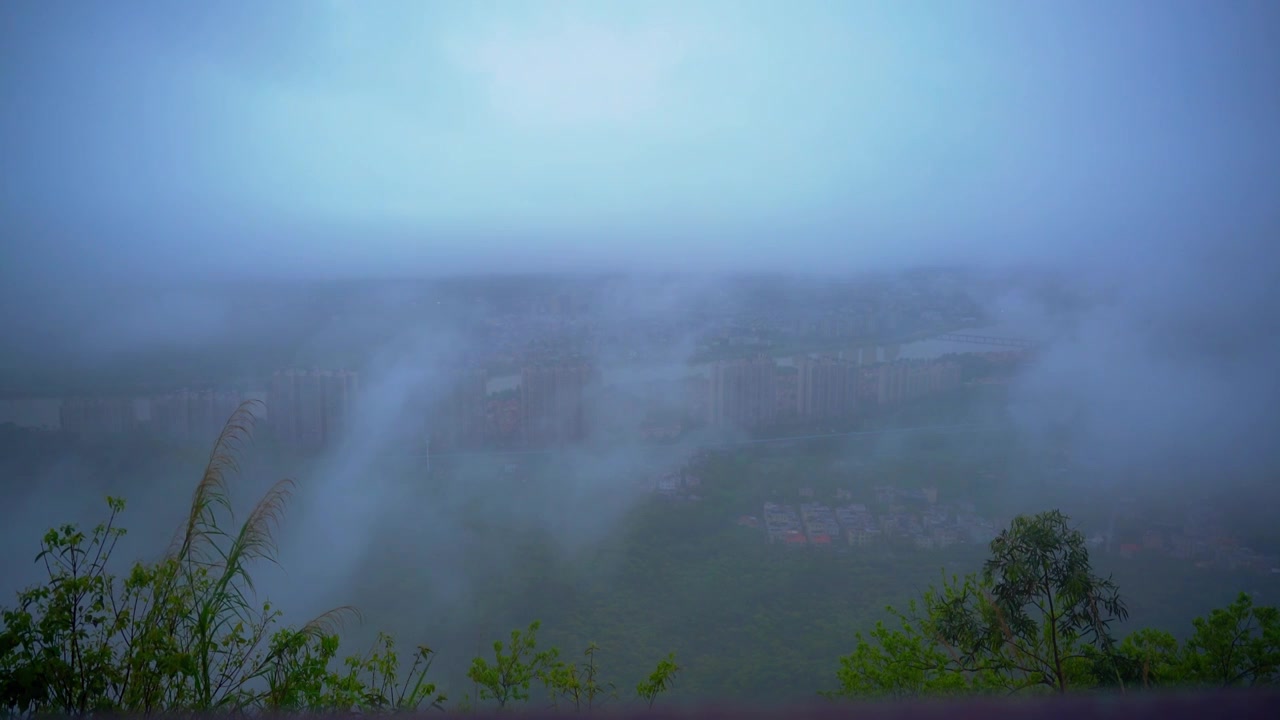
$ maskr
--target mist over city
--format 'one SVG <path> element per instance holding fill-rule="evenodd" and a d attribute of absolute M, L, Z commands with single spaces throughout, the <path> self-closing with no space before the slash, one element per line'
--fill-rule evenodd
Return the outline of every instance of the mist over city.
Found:
<path fill-rule="evenodd" d="M 388 633 L 402 654 L 429 645 L 444 710 L 504 708 L 522 697 L 472 662 L 538 621 L 538 647 L 560 655 L 529 657 L 533 706 L 582 707 L 564 671 L 596 645 L 618 707 L 738 700 L 760 706 L 956 690 L 1025 692 L 1276 683 L 1276 617 L 1256 615 L 1268 659 L 1226 679 L 1209 676 L 1197 619 L 1247 598 L 1258 612 L 1280 604 L 1280 92 L 1280 6 L 1264 2 L 409 2 L 138 2 L 120 4 L 12 2 L 0 9 L 0 609 L 38 607 L 23 589 L 57 584 L 47 532 L 71 522 L 87 532 L 112 515 L 106 497 L 125 499 L 110 568 L 122 585 L 132 566 L 188 568 L 182 536 L 235 544 L 240 524 L 271 537 L 236 591 L 282 612 L 280 626 L 300 627 L 334 607 L 354 606 L 334 667 Z M 993 597 L 1013 570 L 982 576 L 1026 528 L 1058 528 L 1064 552 L 1088 555 L 1055 597 L 1093 605 L 1070 627 L 1079 667 L 1018 665 L 1045 633 L 956 656 L 920 650 L 927 673 L 877 686 L 906 662 L 874 628 L 931 591 L 949 576 L 973 574 L 973 597 Z M 29 636 L 17 613 L 0 620 L 0 712 L 296 707 L 281 700 L 289 655 L 263 631 L 259 650 L 277 674 L 226 671 L 244 687 L 165 676 L 167 706 L 141 703 L 120 674 L 99 701 L 9 687 L 63 636 Z M 229 527 L 194 533 L 201 491 L 216 484 L 230 495 Z M 931 609 L 909 647 L 956 647 Z M 1111 581 L 1126 602 L 1106 623 L 1097 613 Z M 352 709 L 320 692 L 296 709 Z M 110 657 L 134 657 L 135 641 L 109 637 Z M 1156 673 L 1150 628 L 1170 635 Z M 187 655 L 220 646 L 196 632 Z M 229 452 L 237 461 L 204 484 Z"/>

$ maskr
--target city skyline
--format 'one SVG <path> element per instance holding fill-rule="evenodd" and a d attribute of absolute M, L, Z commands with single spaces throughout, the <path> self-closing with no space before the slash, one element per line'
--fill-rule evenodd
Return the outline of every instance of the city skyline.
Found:
<path fill-rule="evenodd" d="M 862 406 L 887 407 L 957 388 L 961 384 L 959 365 L 946 358 L 878 362 L 869 365 L 819 354 L 797 357 L 792 366 L 799 377 L 799 391 L 787 392 L 781 365 L 769 358 L 755 357 L 713 363 L 708 374 L 694 374 L 675 383 L 685 390 L 677 405 L 687 419 L 706 412 L 705 421 L 712 428 L 746 430 L 771 429 L 781 423 L 845 420 L 857 416 Z M 65 398 L 59 403 L 60 431 L 80 438 L 97 440 L 142 429 L 175 440 L 200 443 L 215 437 L 242 402 L 264 395 L 260 414 L 278 443 L 313 452 L 342 443 L 360 401 L 360 374 L 346 370 L 288 369 L 275 371 L 261 394 L 222 388 L 184 389 L 141 398 L 110 396 Z M 410 413 L 428 429 L 421 446 L 434 453 L 500 447 L 513 440 L 528 448 L 587 441 L 592 413 L 608 412 L 597 367 L 581 360 L 524 366 L 516 393 L 518 424 L 504 434 L 493 414 L 494 403 L 503 393 L 489 393 L 484 384 L 489 375 L 482 369 L 461 370 L 452 375 L 442 396 L 433 402 L 411 405 Z M 643 421 L 630 430 L 645 435 Z M 1025 352 L 997 353 L 1026 359 Z M 149 409 L 145 420 L 139 412 L 140 406 Z"/>

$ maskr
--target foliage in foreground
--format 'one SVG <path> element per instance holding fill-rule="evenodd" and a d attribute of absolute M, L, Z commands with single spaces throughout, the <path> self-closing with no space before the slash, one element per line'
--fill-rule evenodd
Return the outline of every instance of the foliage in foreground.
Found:
<path fill-rule="evenodd" d="M 823 694 L 832 698 L 970 693 L 1065 692 L 1073 689 L 1275 685 L 1280 679 L 1280 611 L 1273 607 L 1256 607 L 1244 593 L 1231 606 L 1194 621 L 1194 633 L 1181 645 L 1170 632 L 1141 629 L 1116 642 L 1110 624 L 1127 617 L 1127 610 L 1113 581 L 1093 575 L 1084 538 L 1059 511 L 1017 518 L 991 544 L 991 556 L 980 573 L 942 579 L 941 587 L 931 587 L 904 612 L 888 608 L 898 628 L 880 622 L 868 636 L 858 635 L 855 651 L 842 659 L 837 674 L 840 688 Z"/>
<path fill-rule="evenodd" d="M 417 646 L 406 669 L 391 637 L 381 633 L 369 652 L 339 660 L 341 623 L 356 613 L 351 607 L 337 608 L 295 628 L 280 625 L 281 613 L 267 602 L 257 603 L 249 569 L 255 561 L 275 562 L 274 532 L 293 485 L 287 479 L 275 484 L 237 526 L 225 479 L 237 470 L 237 455 L 249 438 L 254 418 L 250 401 L 237 409 L 221 433 L 195 491 L 187 518 L 160 561 L 135 563 L 123 578 L 107 570 L 114 548 L 126 531 L 116 524 L 125 502 L 108 497 L 109 519 L 87 533 L 70 524 L 47 532 L 36 560 L 44 565 L 48 581 L 18 593 L 17 605 L 0 613 L 0 713 L 12 716 L 106 712 L 143 713 L 186 711 L 343 711 L 382 712 L 444 707 L 447 698 L 427 677 L 435 654 L 427 646 Z M 536 649 L 536 621 L 526 634 L 514 633 L 508 653 L 496 642 L 494 665 L 477 657 L 469 675 L 480 689 L 477 701 L 494 701 L 499 707 L 530 700 L 530 684 L 537 680 L 557 702 L 586 710 L 617 693 L 599 679 L 594 646 L 588 648 L 586 664 L 563 662 L 556 649 Z M 670 656 L 637 689 L 637 697 L 651 705 L 679 670 Z"/>
<path fill-rule="evenodd" d="M 48 582 L 20 592 L 17 605 L 0 613 L 0 715 L 27 716 L 46 713 L 217 711 L 358 711 L 368 713 L 445 707 L 446 697 L 428 677 L 435 653 L 420 645 L 403 661 L 392 638 L 382 634 L 368 652 L 340 659 L 340 630 L 355 609 L 339 607 L 298 627 L 282 626 L 278 609 L 256 601 L 249 567 L 275 558 L 274 532 L 293 484 L 281 480 L 238 524 L 232 513 L 225 477 L 236 470 L 237 452 L 248 439 L 253 417 L 248 402 L 227 422 L 196 488 L 188 516 L 161 560 L 135 564 L 124 577 L 108 572 L 109 559 L 124 530 L 116 523 L 125 503 L 109 497 L 107 521 L 88 532 L 66 525 L 45 534 L 37 560 L 47 569 Z M 1255 606 L 1247 595 L 1199 620 L 1185 643 L 1163 630 L 1141 629 L 1117 642 L 1110 626 L 1128 614 L 1114 582 L 1094 575 L 1082 535 L 1057 511 L 1016 519 L 991 545 L 991 556 L 980 573 L 945 579 L 902 612 L 889 609 L 898 626 L 881 622 L 841 663 L 832 697 L 968 693 L 1063 692 L 1082 689 L 1273 685 L 1280 681 L 1280 610 Z M 467 673 L 474 690 L 457 708 L 467 710 L 483 704 L 506 710 L 544 699 L 554 708 L 587 712 L 621 700 L 619 688 L 602 676 L 596 645 L 589 645 L 577 660 L 537 645 L 538 621 L 493 644 L 493 656 L 474 658 Z M 651 707 L 682 670 L 670 655 L 635 686 L 635 698 Z"/>
<path fill-rule="evenodd" d="M 502 710 L 515 703 L 529 701 L 531 688 L 536 681 L 546 689 L 552 709 L 590 712 L 608 702 L 620 700 L 616 686 L 601 679 L 597 657 L 599 647 L 591 643 L 583 653 L 584 660 L 576 662 L 562 660 L 556 648 L 539 650 L 535 639 L 541 623 L 535 621 L 525 630 L 512 630 L 509 643 L 493 642 L 494 658 L 491 662 L 480 656 L 474 659 L 467 675 L 475 684 L 476 700 L 493 702 Z M 651 674 L 636 685 L 636 696 L 651 708 L 658 695 L 670 688 L 680 669 L 673 654 L 659 662 Z M 474 698 L 465 698 L 464 703 L 468 708 Z"/>

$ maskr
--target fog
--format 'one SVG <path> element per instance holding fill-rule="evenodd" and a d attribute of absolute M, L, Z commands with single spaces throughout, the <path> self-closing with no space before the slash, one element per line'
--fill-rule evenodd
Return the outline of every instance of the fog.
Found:
<path fill-rule="evenodd" d="M 931 329 L 880 331 L 909 358 L 995 349 L 936 339 L 950 330 L 1035 343 L 999 401 L 914 424 L 1007 426 L 1023 457 L 1068 447 L 1077 466 L 1073 482 L 1089 491 L 1275 501 L 1280 459 L 1280 244 L 1280 12 L 1273 3 L 713 3 L 218 3 L 216 8 L 142 2 L 119 6 L 18 2 L 0 7 L 0 388 L 7 433 L 45 426 L 38 441 L 9 441 L 3 465 L 0 590 L 8 593 L 40 576 L 28 562 L 49 525 L 100 520 L 106 493 L 128 498 L 126 556 L 155 557 L 181 521 L 213 436 L 158 450 L 135 436 L 92 448 L 57 432 L 59 402 L 80 395 L 147 397 L 188 387 L 230 387 L 265 398 L 273 372 L 290 368 L 358 369 L 361 389 L 341 439 L 316 452 L 251 451 L 232 492 L 244 509 L 280 476 L 299 482 L 279 534 L 280 566 L 263 569 L 261 587 L 297 621 L 347 602 L 412 644 L 437 635 L 499 637 L 520 605 L 493 599 L 504 578 L 530 572 L 529 547 L 547 549 L 537 562 L 604 581 L 623 570 L 597 560 L 632 517 L 654 504 L 654 479 L 685 464 L 700 447 L 760 439 L 750 428 L 683 426 L 677 443 L 656 444 L 637 430 L 670 423 L 707 392 L 681 380 L 708 375 L 707 340 L 730 327 L 807 322 L 834 307 L 954 313 Z M 488 393 L 521 392 L 519 373 L 543 348 L 591 361 L 602 376 L 581 399 L 588 437 L 547 447 L 511 442 L 427 452 L 421 442 L 452 431 L 442 406 L 468 369 L 489 368 Z M 865 425 L 841 455 L 853 464 L 914 453 L 914 440 Z M 1029 508 L 1041 502 L 1043 487 L 1014 471 L 995 490 Z M 572 597 L 580 588 L 567 580 L 530 605 Z"/>

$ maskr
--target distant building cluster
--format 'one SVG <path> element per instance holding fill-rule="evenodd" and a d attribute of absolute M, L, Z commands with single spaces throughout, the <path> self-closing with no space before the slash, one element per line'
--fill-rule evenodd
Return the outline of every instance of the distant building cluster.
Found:
<path fill-rule="evenodd" d="M 490 394 L 488 371 L 472 368 L 454 373 L 446 393 L 422 412 L 431 451 L 469 450 L 495 446 L 543 447 L 583 442 L 593 429 L 592 412 L 634 410 L 643 419 L 636 431 L 652 442 L 676 440 L 688 427 L 684 418 L 704 417 L 713 428 L 769 429 L 784 420 L 821 421 L 853 417 L 862 408 L 884 407 L 954 388 L 961 383 L 960 367 L 950 360 L 902 361 L 866 366 L 854 360 L 834 357 L 797 357 L 794 373 L 782 373 L 775 359 L 763 356 L 715 363 L 708 374 L 671 382 L 672 389 L 642 388 L 637 401 L 613 400 L 601 390 L 601 372 L 595 364 L 577 359 L 548 360 L 525 365 L 514 393 Z M 143 428 L 180 441 L 211 442 L 247 394 L 227 388 L 184 389 L 143 398 L 68 398 L 61 403 L 60 418 L 63 431 L 84 438 L 104 437 Z M 279 443 L 301 449 L 317 450 L 336 444 L 349 427 L 359 388 L 359 374 L 344 370 L 288 370 L 274 372 L 265 391 L 268 423 Z M 670 409 L 652 416 L 643 410 L 645 403 L 673 391 L 683 405 L 674 415 Z"/>
<path fill-rule="evenodd" d="M 599 399 L 600 371 L 592 362 L 570 358 L 530 360 L 521 370 L 519 384 L 512 391 L 489 393 L 489 373 L 483 369 L 469 368 L 452 373 L 441 397 L 426 409 L 429 445 L 433 452 L 465 451 L 495 446 L 541 447 L 577 443 L 586 439 L 592 430 L 591 408 Z"/>
<path fill-rule="evenodd" d="M 222 430 L 227 421 L 244 399 L 240 391 L 203 389 L 198 390 L 184 389 L 176 392 L 154 396 L 149 399 L 150 425 L 156 433 L 176 440 L 189 441 L 212 442 Z"/>
<path fill-rule="evenodd" d="M 862 547 L 884 542 L 907 544 L 923 549 L 944 548 L 961 543 L 986 543 L 996 536 L 995 524 L 977 515 L 971 504 L 938 504 L 936 489 L 906 491 L 891 487 L 877 488 L 878 513 L 864 504 L 846 503 L 833 506 L 812 501 L 812 491 L 802 491 L 802 497 L 811 498 L 798 506 L 772 502 L 764 504 L 762 519 L 747 515 L 739 519 L 739 524 L 755 527 L 762 525 L 770 542 L 794 546 L 827 546 L 840 545 Z M 850 500 L 851 493 L 837 493 L 838 500 Z"/>
<path fill-rule="evenodd" d="M 1117 512 L 1121 522 L 1115 530 L 1092 538 L 1092 544 L 1096 546 L 1104 545 L 1124 558 L 1137 558 L 1153 555 L 1163 555 L 1195 563 L 1198 567 L 1216 567 L 1231 570 L 1244 570 L 1262 573 L 1280 573 L 1280 557 L 1259 552 L 1243 544 L 1227 526 L 1221 512 L 1204 507 L 1192 507 L 1180 521 L 1159 521 L 1147 518 L 1143 510 L 1131 501 L 1121 501 Z"/>
<path fill-rule="evenodd" d="M 789 366 L 768 355 L 715 362 L 705 374 L 690 374 L 678 379 L 652 379 L 604 388 L 600 366 L 572 354 L 526 358 L 518 382 L 499 392 L 490 392 L 490 372 L 478 365 L 458 370 L 448 380 L 446 391 L 439 398 L 410 401 L 420 411 L 419 421 L 401 427 L 410 443 L 437 452 L 480 450 L 497 447 L 545 447 L 581 443 L 591 434 L 632 433 L 652 442 L 671 442 L 702 422 L 713 428 L 764 431 L 793 422 L 810 423 L 843 420 L 958 387 L 964 381 L 961 365 L 952 358 L 865 363 L 875 357 L 858 350 L 843 356 L 797 356 Z M 280 443 L 300 449 L 315 450 L 336 444 L 349 427 L 360 386 L 358 373 L 331 369 L 291 369 L 274 372 L 261 392 L 244 393 L 223 388 L 184 389 L 145 398 L 68 398 L 61 403 L 60 418 L 63 431 L 82 437 L 101 437 L 142 428 L 182 441 L 210 442 L 241 401 L 252 395 L 266 398 L 267 423 Z"/>
<path fill-rule="evenodd" d="M 774 423 L 778 409 L 776 383 L 777 365 L 773 358 L 760 357 L 718 362 L 713 366 L 709 385 L 708 420 L 711 425 L 717 427 L 733 426 L 748 429 L 766 427 Z"/>
<path fill-rule="evenodd" d="M 836 419 L 923 392 L 922 387 L 947 385 L 947 379 L 923 380 L 918 369 L 888 370 L 868 376 L 879 352 L 868 343 L 953 329 L 978 322 L 978 306 L 961 290 L 959 278 L 947 273 L 927 273 L 894 280 L 862 280 L 806 289 L 804 301 L 755 303 L 764 288 L 753 283 L 724 287 L 691 299 L 687 311 L 658 318 L 637 299 L 669 288 L 664 280 L 639 293 L 634 288 L 563 285 L 553 288 L 451 290 L 409 299 L 408 306 L 414 314 L 426 307 L 446 313 L 466 307 L 468 317 L 483 298 L 488 309 L 475 317 L 471 362 L 505 378 L 520 374 L 502 394 L 482 391 L 484 373 L 461 372 L 449 397 L 417 403 L 421 416 L 397 431 L 442 448 L 562 444 L 620 429 L 622 417 L 640 419 L 641 433 L 655 441 L 671 440 L 697 424 L 760 430 L 780 422 Z M 167 390 L 163 395 L 122 398 L 71 398 L 47 403 L 46 415 L 51 425 L 56 410 L 62 430 L 82 437 L 105 436 L 151 427 L 174 438 L 204 438 L 214 423 L 208 418 L 230 415 L 227 389 Z M 342 434 L 353 396 L 342 371 L 296 370 L 260 379 L 244 392 L 268 399 L 269 424 L 283 442 L 302 447 L 324 447 Z M 589 357 L 610 365 L 657 365 L 692 351 L 699 362 L 757 352 L 777 353 L 781 348 L 829 347 L 845 343 L 864 346 L 837 358 L 804 359 L 782 373 L 770 357 L 723 361 L 676 393 L 664 388 L 662 396 L 680 395 L 683 403 L 644 402 L 636 413 L 627 412 L 594 392 L 600 372 L 574 358 Z M 893 364 L 898 349 L 884 346 L 882 359 Z M 599 427 L 587 410 L 598 409 L 607 427 Z"/>
<path fill-rule="evenodd" d="M 60 404 L 59 417 L 62 432 L 86 440 L 100 440 L 127 433 L 148 432 L 179 441 L 212 442 L 242 401 L 240 392 L 206 389 L 188 389 L 146 397 L 73 397 L 64 399 Z"/>
<path fill-rule="evenodd" d="M 782 376 L 777 362 L 772 357 L 760 356 L 756 358 L 717 362 L 712 368 L 708 392 L 707 419 L 710 426 L 756 429 L 770 426 L 782 419 L 806 421 L 836 420 L 853 416 L 863 407 L 887 407 L 957 388 L 962 384 L 961 366 L 952 360 L 896 360 L 867 366 L 852 358 L 802 356 L 796 359 L 794 379 Z"/>
<path fill-rule="evenodd" d="M 692 470 L 690 465 L 687 464 L 662 473 L 654 483 L 654 492 L 660 497 L 670 499 L 683 499 L 695 501 L 700 499 L 696 493 L 701 484 L 701 476 Z"/>
<path fill-rule="evenodd" d="M 878 365 L 862 375 L 861 395 L 881 406 L 892 405 L 917 399 L 932 394 L 956 388 L 961 384 L 961 370 L 957 363 L 950 361 L 901 360 Z"/>
<path fill-rule="evenodd" d="M 232 388 L 190 388 L 140 397 L 72 397 L 61 400 L 59 415 L 62 432 L 84 439 L 98 439 L 138 431 L 180 442 L 207 445 L 213 442 L 242 403 L 261 394 Z M 304 449 L 319 449 L 335 443 L 349 426 L 358 388 L 358 375 L 354 372 L 322 370 L 284 370 L 273 374 L 266 394 L 266 422 L 280 443 Z"/>
<path fill-rule="evenodd" d="M 105 437 L 134 431 L 140 424 L 137 409 L 133 398 L 125 397 L 75 397 L 62 400 L 59 410 L 60 426 L 63 432 L 83 439 L 99 439 Z"/>
<path fill-rule="evenodd" d="M 601 372 L 594 363 L 574 358 L 544 359 L 524 365 L 514 392 L 490 394 L 486 371 L 471 369 L 455 372 L 443 397 L 426 412 L 432 451 L 468 450 L 496 446 L 544 447 L 582 442 L 609 415 L 592 418 L 592 412 L 634 417 L 638 425 L 631 430 L 654 442 L 676 440 L 688 426 L 686 419 L 704 418 L 710 427 L 765 430 L 787 421 L 811 422 L 852 418 L 862 409 L 882 408 L 958 387 L 962 383 L 961 368 L 953 360 L 898 361 L 866 366 L 856 360 L 831 357 L 796 357 L 794 373 L 783 372 L 775 358 L 761 356 L 714 362 L 709 373 L 676 380 L 643 382 L 628 391 L 603 387 Z M 681 399 L 675 411 L 660 398 L 675 396 Z"/>
<path fill-rule="evenodd" d="M 520 393 L 522 430 L 528 443 L 534 445 L 575 443 L 584 440 L 588 433 L 588 409 L 590 392 L 599 385 L 600 375 L 598 368 L 587 362 L 567 362 L 525 367 L 521 376 Z"/>
<path fill-rule="evenodd" d="M 836 419 L 850 416 L 857 408 L 858 392 L 860 378 L 858 363 L 832 357 L 802 357 L 797 361 L 796 414 L 802 419 Z"/>
<path fill-rule="evenodd" d="M 359 390 L 359 377 L 358 373 L 342 370 L 289 370 L 275 372 L 272 376 L 267 401 L 267 417 L 277 440 L 283 444 L 305 450 L 317 450 L 332 446 L 342 439 L 350 426 Z"/>
<path fill-rule="evenodd" d="M 452 376 L 448 388 L 428 418 L 427 425 L 432 451 L 443 451 L 478 448 L 496 435 L 491 417 L 494 410 L 491 405 L 487 388 L 488 374 L 484 369 L 469 368 Z"/>

